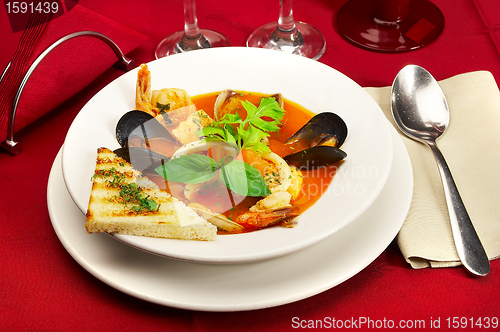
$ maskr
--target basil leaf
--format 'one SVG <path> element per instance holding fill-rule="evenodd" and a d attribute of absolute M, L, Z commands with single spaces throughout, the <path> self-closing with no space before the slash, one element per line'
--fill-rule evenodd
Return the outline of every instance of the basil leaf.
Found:
<path fill-rule="evenodd" d="M 241 160 L 234 160 L 224 166 L 221 170 L 221 179 L 228 188 L 240 195 L 257 197 L 270 195 L 271 193 L 259 171 L 253 166 Z"/>
<path fill-rule="evenodd" d="M 155 171 L 161 176 L 169 181 L 183 183 L 199 183 L 211 180 L 214 176 L 218 168 L 213 159 L 205 155 L 195 154 L 186 155 L 173 159 L 166 163 L 156 168 Z"/>

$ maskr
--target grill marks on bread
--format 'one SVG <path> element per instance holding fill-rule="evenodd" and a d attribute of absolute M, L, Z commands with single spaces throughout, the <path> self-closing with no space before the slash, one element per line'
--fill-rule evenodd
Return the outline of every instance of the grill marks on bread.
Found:
<path fill-rule="evenodd" d="M 171 196 L 168 192 L 161 190 L 151 181 L 145 177 L 141 177 L 141 173 L 133 169 L 130 164 L 106 148 L 99 148 L 97 152 L 96 168 L 94 173 L 92 189 L 87 213 L 85 226 L 88 233 L 101 232 L 143 236 L 196 240 L 215 240 L 217 228 L 199 216 L 182 202 Z M 131 197 L 119 195 L 123 188 L 131 186 L 138 189 L 131 192 L 140 192 L 140 197 L 153 200 L 156 205 L 155 209 L 141 208 L 137 202 Z"/>

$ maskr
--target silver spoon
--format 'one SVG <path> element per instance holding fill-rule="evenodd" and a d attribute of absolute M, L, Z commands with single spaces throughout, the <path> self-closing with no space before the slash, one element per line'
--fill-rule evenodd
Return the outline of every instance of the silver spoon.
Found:
<path fill-rule="evenodd" d="M 474 275 L 483 276 L 489 273 L 490 267 L 488 258 L 473 226 L 463 203 L 444 157 L 436 145 L 436 141 L 445 131 L 449 123 L 449 112 L 447 103 L 444 95 L 436 80 L 432 77 L 430 73 L 421 67 L 414 65 L 408 65 L 398 73 L 392 86 L 391 97 L 392 112 L 396 123 L 403 133 L 411 138 L 426 144 L 430 147 L 435 157 L 441 176 L 446 198 L 455 245 L 460 259 L 464 266 Z"/>

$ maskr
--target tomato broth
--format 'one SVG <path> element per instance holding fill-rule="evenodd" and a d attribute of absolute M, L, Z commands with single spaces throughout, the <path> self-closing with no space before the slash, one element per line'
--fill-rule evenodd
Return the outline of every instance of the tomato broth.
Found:
<path fill-rule="evenodd" d="M 257 197 L 244 197 L 233 192 L 224 185 L 217 174 L 213 179 L 207 182 L 191 186 L 165 181 L 162 177 L 153 175 L 152 180 L 162 188 L 167 190 L 175 197 L 187 203 L 199 203 L 216 213 L 222 213 L 231 220 L 235 220 L 238 215 L 245 212 L 261 198 Z M 281 129 L 275 133 L 271 133 L 269 138 L 271 150 L 282 157 L 293 152 L 293 149 L 283 143 L 313 117 L 314 113 L 295 103 L 285 99 L 284 104 L 285 114 L 281 122 Z M 336 164 L 313 170 L 301 170 L 303 181 L 300 193 L 293 203 L 302 212 L 314 204 L 327 190 L 335 174 L 339 164 Z M 190 97 L 198 110 L 202 110 L 213 119 L 214 117 L 214 105 L 219 92 Z M 240 92 L 240 99 L 249 101 L 257 106 L 264 95 L 258 93 Z M 247 114 L 241 106 L 238 111 L 243 120 Z M 164 151 L 170 148 L 158 146 L 157 150 Z M 185 197 L 189 195 L 189 200 Z"/>

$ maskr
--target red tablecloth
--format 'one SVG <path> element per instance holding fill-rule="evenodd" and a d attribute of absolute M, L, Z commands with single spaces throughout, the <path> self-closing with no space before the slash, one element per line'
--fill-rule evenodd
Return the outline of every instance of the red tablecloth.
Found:
<path fill-rule="evenodd" d="M 22 142 L 23 151 L 16 156 L 0 153 L 2 193 L 0 201 L 2 224 L 0 235 L 0 330 L 11 331 L 29 330 L 38 331 L 94 331 L 103 329 L 121 331 L 220 331 L 224 330 L 253 331 L 297 330 L 297 318 L 304 324 L 330 317 L 341 320 L 355 320 L 363 317 L 376 321 L 412 322 L 423 320 L 426 327 L 419 330 L 431 330 L 431 321 L 440 320 L 441 329 L 469 330 L 473 320 L 500 317 L 500 261 L 493 261 L 490 274 L 483 278 L 472 277 L 462 268 L 412 270 L 404 259 L 394 242 L 371 264 L 358 274 L 334 288 L 307 299 L 273 308 L 244 312 L 218 313 L 180 310 L 149 303 L 124 294 L 98 280 L 75 262 L 59 241 L 51 225 L 46 198 L 49 171 L 71 123 L 83 105 L 99 90 L 123 72 L 111 67 L 91 84 L 52 111 L 17 134 L 17 139 Z M 346 74 L 362 86 L 389 86 L 397 72 L 406 64 L 413 63 L 428 69 L 438 80 L 469 71 L 489 70 L 500 83 L 500 65 L 499 40 L 500 9 L 495 0 L 433 0 L 445 15 L 445 27 L 441 36 L 432 44 L 420 50 L 399 54 L 384 54 L 365 51 L 350 45 L 339 36 L 335 27 L 335 17 L 344 0 L 295 0 L 294 13 L 296 19 L 314 24 L 325 35 L 327 42 L 326 52 L 320 61 Z M 151 38 L 128 55 L 139 63 L 153 60 L 154 48 L 164 36 L 183 28 L 182 1 L 80 0 L 80 5 Z M 201 0 L 197 3 L 199 25 L 227 34 L 234 46 L 243 46 L 248 35 L 258 26 L 277 19 L 279 1 L 257 0 L 251 1 Z M 12 33 L 4 6 L 0 6 L 0 68 L 4 67 L 11 59 L 22 32 Z M 468 328 L 453 328 L 453 318 L 468 321 Z M 474 324 L 475 330 L 489 329 Z"/>

